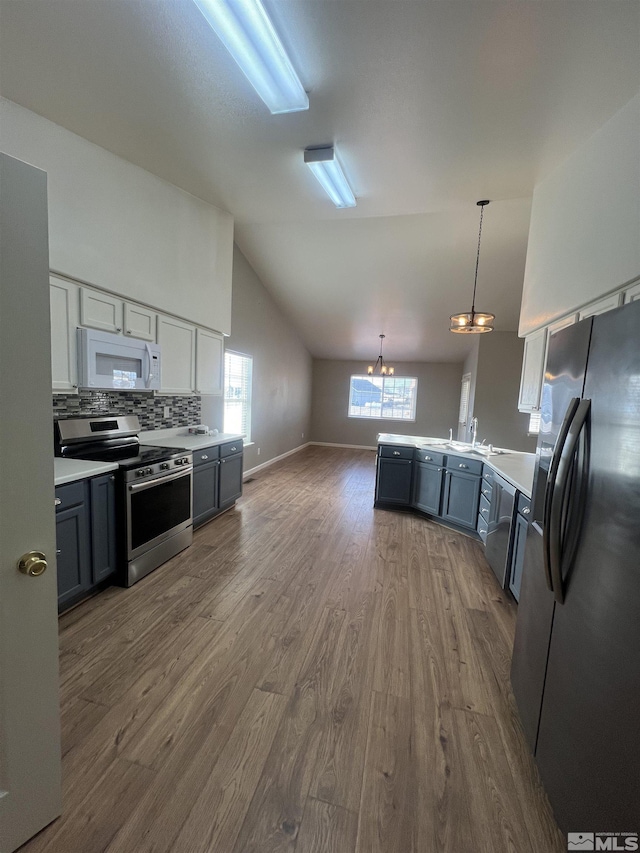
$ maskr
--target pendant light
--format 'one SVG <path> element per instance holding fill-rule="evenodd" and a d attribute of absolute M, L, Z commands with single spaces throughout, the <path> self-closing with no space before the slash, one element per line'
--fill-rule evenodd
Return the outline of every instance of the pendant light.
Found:
<path fill-rule="evenodd" d="M 479 233 L 472 303 L 471 312 L 455 314 L 450 316 L 450 331 L 456 333 L 473 333 L 477 334 L 491 332 L 494 328 L 492 324 L 496 315 L 489 313 L 475 311 L 475 302 L 477 283 L 482 227 L 484 207 L 490 203 L 489 200 L 480 200 L 476 204 L 481 207 Z"/>
<path fill-rule="evenodd" d="M 378 369 L 380 375 L 394 376 L 395 369 L 394 367 L 390 367 L 385 364 L 382 353 L 383 346 L 384 334 L 380 334 L 380 353 L 374 365 L 368 366 L 367 371 L 368 375 L 373 375 Z"/>

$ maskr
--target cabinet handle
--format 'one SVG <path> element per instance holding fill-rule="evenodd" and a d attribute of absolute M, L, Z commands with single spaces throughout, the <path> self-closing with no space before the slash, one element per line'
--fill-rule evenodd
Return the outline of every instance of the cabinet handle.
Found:
<path fill-rule="evenodd" d="M 437 471 L 439 472 L 441 472 L 445 469 L 441 468 L 438 468 Z"/>
<path fill-rule="evenodd" d="M 465 463 L 460 463 L 458 467 L 462 469 L 468 469 L 468 465 L 464 464 Z"/>
<path fill-rule="evenodd" d="M 116 327 L 116 332 L 118 332 L 122 331 L 121 327 Z"/>
<path fill-rule="evenodd" d="M 61 505 L 62 504 L 62 500 L 58 497 L 56 497 L 54 501 L 54 505 L 57 506 Z"/>
<path fill-rule="evenodd" d="M 482 494 L 485 496 L 489 496 L 490 494 L 489 490 L 487 489 L 482 489 Z"/>
<path fill-rule="evenodd" d="M 109 478 L 111 482 L 114 482 L 115 480 L 115 475 L 111 475 L 110 478 Z"/>
<path fill-rule="evenodd" d="M 221 462 L 222 463 L 226 463 L 226 459 L 222 459 Z"/>
<path fill-rule="evenodd" d="M 527 515 L 530 514 L 530 508 L 528 507 L 526 507 L 522 509 L 521 512 L 523 515 Z"/>
<path fill-rule="evenodd" d="M 62 552 L 62 550 L 61 549 L 57 549 L 56 552 L 56 556 L 59 556 Z"/>
<path fill-rule="evenodd" d="M 131 335 L 132 333 L 133 332 L 129 329 L 127 329 L 126 332 L 126 334 Z"/>
<path fill-rule="evenodd" d="M 393 451 L 393 455 L 395 456 L 399 456 L 401 455 L 399 451 Z"/>
<path fill-rule="evenodd" d="M 201 457 L 202 460 L 207 460 L 209 458 L 207 454 L 202 454 Z"/>
<path fill-rule="evenodd" d="M 231 452 L 234 452 L 238 449 L 236 448 L 238 447 L 234 446 L 230 448 Z"/>
<path fill-rule="evenodd" d="M 480 509 L 480 512 L 484 514 L 488 513 L 488 510 L 484 507 Z"/>
<path fill-rule="evenodd" d="M 428 456 L 426 456 L 424 457 L 425 461 L 433 461 L 432 457 Z"/>

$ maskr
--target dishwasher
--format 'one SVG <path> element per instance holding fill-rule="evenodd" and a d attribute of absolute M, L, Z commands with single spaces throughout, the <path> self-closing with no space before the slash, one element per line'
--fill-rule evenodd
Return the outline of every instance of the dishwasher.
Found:
<path fill-rule="evenodd" d="M 497 578 L 502 589 L 506 588 L 508 577 L 512 539 L 512 522 L 514 511 L 516 488 L 504 479 L 494 472 L 490 515 L 485 546 L 485 555 L 488 562 Z"/>

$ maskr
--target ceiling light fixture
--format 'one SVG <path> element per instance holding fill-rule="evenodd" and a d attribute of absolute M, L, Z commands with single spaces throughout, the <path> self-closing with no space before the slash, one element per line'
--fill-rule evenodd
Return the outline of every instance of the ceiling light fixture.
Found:
<path fill-rule="evenodd" d="M 204 17 L 214 30 L 272 114 L 286 113 L 306 110 L 310 107 L 308 97 L 260 0 L 194 0 Z"/>
<path fill-rule="evenodd" d="M 334 204 L 338 208 L 356 207 L 356 199 L 337 158 L 333 146 L 307 148 L 304 152 L 304 160 Z"/>
<path fill-rule="evenodd" d="M 368 375 L 373 375 L 377 369 L 380 375 L 394 376 L 395 369 L 394 367 L 390 367 L 385 364 L 382 353 L 383 346 L 384 334 L 380 334 L 380 353 L 376 361 L 374 366 L 370 365 L 367 369 Z"/>
<path fill-rule="evenodd" d="M 495 319 L 495 315 L 490 313 L 476 312 L 475 305 L 481 237 L 484 207 L 491 202 L 488 200 L 480 200 L 476 204 L 481 207 L 479 234 L 471 312 L 455 314 L 450 316 L 450 331 L 456 333 L 485 333 L 493 331 L 493 326 L 492 324 Z"/>

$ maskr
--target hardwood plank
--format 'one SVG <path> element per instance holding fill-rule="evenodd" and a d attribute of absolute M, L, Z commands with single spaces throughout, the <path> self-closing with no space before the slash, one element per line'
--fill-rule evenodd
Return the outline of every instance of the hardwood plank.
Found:
<path fill-rule="evenodd" d="M 351 853 L 355 848 L 357 833 L 357 814 L 331 804 L 309 797 L 307 801 L 296 845 L 296 853 Z"/>
<path fill-rule="evenodd" d="M 381 596 L 369 593 L 362 601 L 359 609 L 352 613 L 347 612 L 339 647 L 334 655 L 334 673 L 331 686 L 328 714 L 323 723 L 310 793 L 317 798 L 357 813 L 360 802 L 370 711 L 370 698 L 374 674 L 374 660 L 371 653 L 380 616 Z"/>
<path fill-rule="evenodd" d="M 282 720 L 235 846 L 232 853 L 271 853 L 294 850 L 306 800 L 313 778 L 321 728 L 328 715 L 329 699 L 333 676 L 333 653 L 340 641 L 345 620 L 345 612 L 326 610 L 319 624 L 313 645 L 304 664 L 293 695 L 288 701 Z"/>
<path fill-rule="evenodd" d="M 357 836 L 356 853 L 405 853 L 414 849 L 413 839 L 414 835 L 413 821 L 418 805 L 416 794 L 411 733 L 411 714 L 409 701 L 392 695 L 373 692 L 372 697 L 371 714 Z"/>
<path fill-rule="evenodd" d="M 175 841 L 175 848 L 197 852 L 208 853 L 212 850 L 232 850 L 250 801 L 271 746 L 286 700 L 281 696 L 254 691 L 221 755 L 195 803 Z"/>
<path fill-rule="evenodd" d="M 84 791 L 84 796 L 72 804 L 66 803 L 64 817 L 55 822 L 20 849 L 29 853 L 51 853 L 57 851 L 68 853 L 83 853 L 106 850 L 117 830 L 117 824 L 114 820 L 114 814 L 121 820 L 125 819 L 142 793 L 155 775 L 150 771 L 121 759 L 117 759 L 112 762 L 107 771 L 98 781 L 96 785 Z"/>

